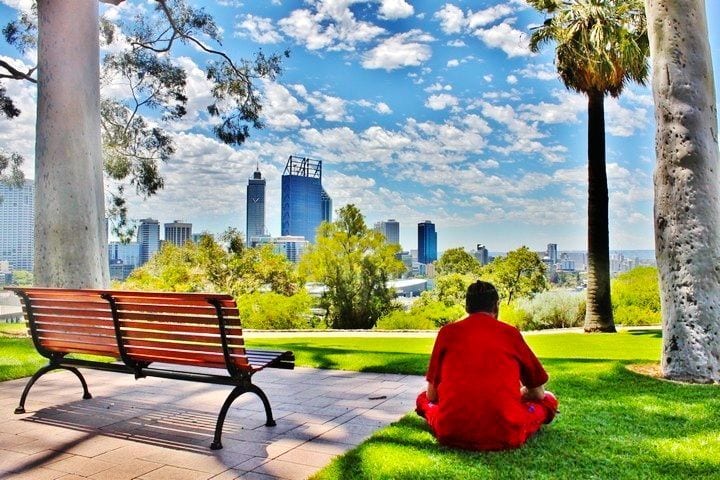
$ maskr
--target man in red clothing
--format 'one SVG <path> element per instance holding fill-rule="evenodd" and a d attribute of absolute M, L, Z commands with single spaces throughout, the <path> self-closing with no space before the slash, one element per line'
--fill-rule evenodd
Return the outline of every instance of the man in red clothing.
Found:
<path fill-rule="evenodd" d="M 499 450 L 519 447 L 545 423 L 552 421 L 557 410 L 558 402 L 552 394 L 544 390 L 548 375 L 517 329 L 497 320 L 499 297 L 496 288 L 488 282 L 478 281 L 468 287 L 466 299 L 467 318 L 441 328 L 436 339 L 426 377 L 428 382 L 427 390 L 417 397 L 417 413 L 425 418 L 440 444 L 471 450 Z"/>

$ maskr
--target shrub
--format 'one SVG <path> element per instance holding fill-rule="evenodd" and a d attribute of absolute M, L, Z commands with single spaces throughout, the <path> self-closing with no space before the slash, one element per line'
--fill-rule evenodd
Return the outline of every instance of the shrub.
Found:
<path fill-rule="evenodd" d="M 452 305 L 448 306 L 444 302 L 430 299 L 426 296 L 418 299 L 408 312 L 395 310 L 381 318 L 375 327 L 380 330 L 401 329 L 432 329 L 437 328 L 461 318 L 465 315 L 464 309 L 457 305 Z"/>
<path fill-rule="evenodd" d="M 555 328 L 563 328 L 579 326 L 583 324 L 585 312 L 585 294 L 555 290 L 537 294 L 532 299 L 524 298 L 518 299 L 510 305 L 501 305 L 500 319 L 513 325 L 522 330 L 535 330 Z"/>
<path fill-rule="evenodd" d="M 653 267 L 637 267 L 620 275 L 612 281 L 611 286 L 614 319 L 616 323 L 626 325 L 645 325 L 661 323 L 661 309 L 657 269 Z"/>
<path fill-rule="evenodd" d="M 616 324 L 621 324 L 627 326 L 634 326 L 655 325 L 661 323 L 661 312 L 654 312 L 650 310 L 633 305 L 624 305 L 618 307 L 614 312 L 614 320 Z"/>
<path fill-rule="evenodd" d="M 377 323 L 375 328 L 379 330 L 424 330 L 436 328 L 436 325 L 427 317 L 420 315 L 415 315 L 410 312 L 395 310 L 381 318 Z"/>
<path fill-rule="evenodd" d="M 237 302 L 243 327 L 259 329 L 296 329 L 307 328 L 311 326 L 310 320 L 311 316 L 310 309 L 312 302 L 310 295 L 306 291 L 301 291 L 295 295 L 287 296 L 272 292 L 258 292 L 242 295 L 237 298 Z"/>
<path fill-rule="evenodd" d="M 499 319 L 504 322 L 514 326 L 521 330 L 528 330 L 527 325 L 531 322 L 532 318 L 531 314 L 526 310 L 518 306 L 520 302 L 525 303 L 523 298 L 510 304 L 508 304 L 501 302 L 499 315 Z"/>

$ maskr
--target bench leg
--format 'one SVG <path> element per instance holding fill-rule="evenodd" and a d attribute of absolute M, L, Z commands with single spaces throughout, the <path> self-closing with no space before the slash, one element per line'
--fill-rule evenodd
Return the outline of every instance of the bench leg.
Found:
<path fill-rule="evenodd" d="M 20 403 L 18 407 L 14 411 L 15 414 L 21 414 L 25 413 L 25 407 L 24 409 L 25 402 L 31 388 L 38 379 L 43 375 L 53 370 L 60 369 L 68 370 L 76 375 L 82 384 L 83 392 L 83 399 L 89 399 L 93 397 L 89 392 L 86 381 L 80 372 L 76 368 L 72 367 L 53 365 L 47 365 L 47 366 L 40 368 L 31 378 L 25 387 L 21 396 Z"/>
<path fill-rule="evenodd" d="M 225 419 L 231 405 L 238 397 L 247 392 L 255 393 L 262 401 L 265 409 L 266 417 L 266 426 L 275 426 L 276 424 L 273 418 L 270 404 L 268 398 L 260 388 L 252 384 L 235 387 L 228 396 L 222 407 L 217 420 L 216 427 L 214 435 L 214 439 L 210 447 L 213 450 L 222 449 L 221 437 Z"/>

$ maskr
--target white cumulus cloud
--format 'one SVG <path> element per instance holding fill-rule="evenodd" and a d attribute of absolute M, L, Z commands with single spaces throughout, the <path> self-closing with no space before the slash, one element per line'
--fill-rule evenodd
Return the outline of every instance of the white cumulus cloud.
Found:
<path fill-rule="evenodd" d="M 405 18 L 406 18 L 414 14 L 414 7 L 404 0 L 381 0 L 381 5 L 379 11 L 380 18 L 391 20 Z"/>
<path fill-rule="evenodd" d="M 378 45 L 363 55 L 362 66 L 367 69 L 384 69 L 389 71 L 410 66 L 419 66 L 430 58 L 432 54 L 432 50 L 427 43 L 434 40 L 432 36 L 419 30 L 412 30 L 408 32 L 397 34 L 384 40 Z"/>
<path fill-rule="evenodd" d="M 511 22 L 504 22 L 485 29 L 478 29 L 473 33 L 488 46 L 492 48 L 498 48 L 504 51 L 510 58 L 521 56 L 529 56 L 533 55 L 528 46 L 529 38 L 527 33 L 517 30 L 512 27 Z"/>
<path fill-rule="evenodd" d="M 458 105 L 458 99 L 454 96 L 449 94 L 441 93 L 443 94 L 432 95 L 425 101 L 425 106 L 433 110 L 441 110 L 445 109 L 449 107 L 453 107 Z"/>
<path fill-rule="evenodd" d="M 263 44 L 271 44 L 280 42 L 283 39 L 279 32 L 276 31 L 271 19 L 269 18 L 255 16 L 251 14 L 246 14 L 241 21 L 236 24 L 236 29 L 235 36 L 242 37 L 248 37 L 255 42 Z"/>

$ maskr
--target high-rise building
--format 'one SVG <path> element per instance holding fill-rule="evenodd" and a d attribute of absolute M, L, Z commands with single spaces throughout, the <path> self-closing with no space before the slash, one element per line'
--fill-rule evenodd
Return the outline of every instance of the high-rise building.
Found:
<path fill-rule="evenodd" d="M 137 241 L 140 246 L 140 265 L 142 265 L 148 261 L 159 249 L 160 243 L 160 229 L 158 220 L 149 218 L 140 220 L 140 224 L 138 228 Z"/>
<path fill-rule="evenodd" d="M 427 264 L 431 263 L 437 259 L 437 235 L 434 224 L 428 220 L 425 221 L 418 224 L 418 263 Z"/>
<path fill-rule="evenodd" d="M 250 245 L 254 247 L 260 245 L 269 244 L 273 245 L 273 250 L 277 253 L 285 255 L 287 259 L 294 263 L 298 262 L 307 248 L 309 243 L 303 236 L 289 236 L 271 237 L 267 235 L 263 236 L 251 237 L 249 246 Z"/>
<path fill-rule="evenodd" d="M 392 244 L 400 245 L 399 238 L 399 222 L 394 219 L 390 219 L 386 221 L 380 221 L 375 224 L 375 230 L 381 233 L 385 236 L 387 243 Z"/>
<path fill-rule="evenodd" d="M 23 270 L 32 271 L 34 266 L 34 241 L 35 237 L 34 220 L 35 215 L 34 202 L 34 182 L 27 179 L 21 187 L 11 187 L 0 183 L 0 260 L 7 261 L 14 270 Z"/>
<path fill-rule="evenodd" d="M 558 251 L 557 244 L 552 243 L 548 243 L 550 244 L 547 244 L 547 256 L 549 257 L 551 266 L 557 263 L 558 263 Z"/>
<path fill-rule="evenodd" d="M 260 236 L 264 235 L 265 231 L 265 192 L 266 180 L 263 179 L 258 167 L 251 178 L 248 181 L 246 196 L 246 244 L 250 244 L 251 237 Z"/>
<path fill-rule="evenodd" d="M 192 224 L 183 222 L 179 220 L 176 220 L 171 223 L 164 223 L 165 241 L 180 246 L 184 245 L 188 241 L 192 241 Z"/>
<path fill-rule="evenodd" d="M 316 230 L 322 221 L 331 221 L 332 201 L 322 186 L 322 161 L 302 157 L 290 156 L 282 176 L 281 189 L 281 236 L 302 236 L 312 244 L 315 240 Z"/>
<path fill-rule="evenodd" d="M 478 261 L 483 266 L 489 264 L 489 253 L 487 248 L 482 244 L 477 244 L 476 249 L 473 253 L 473 255 Z"/>

